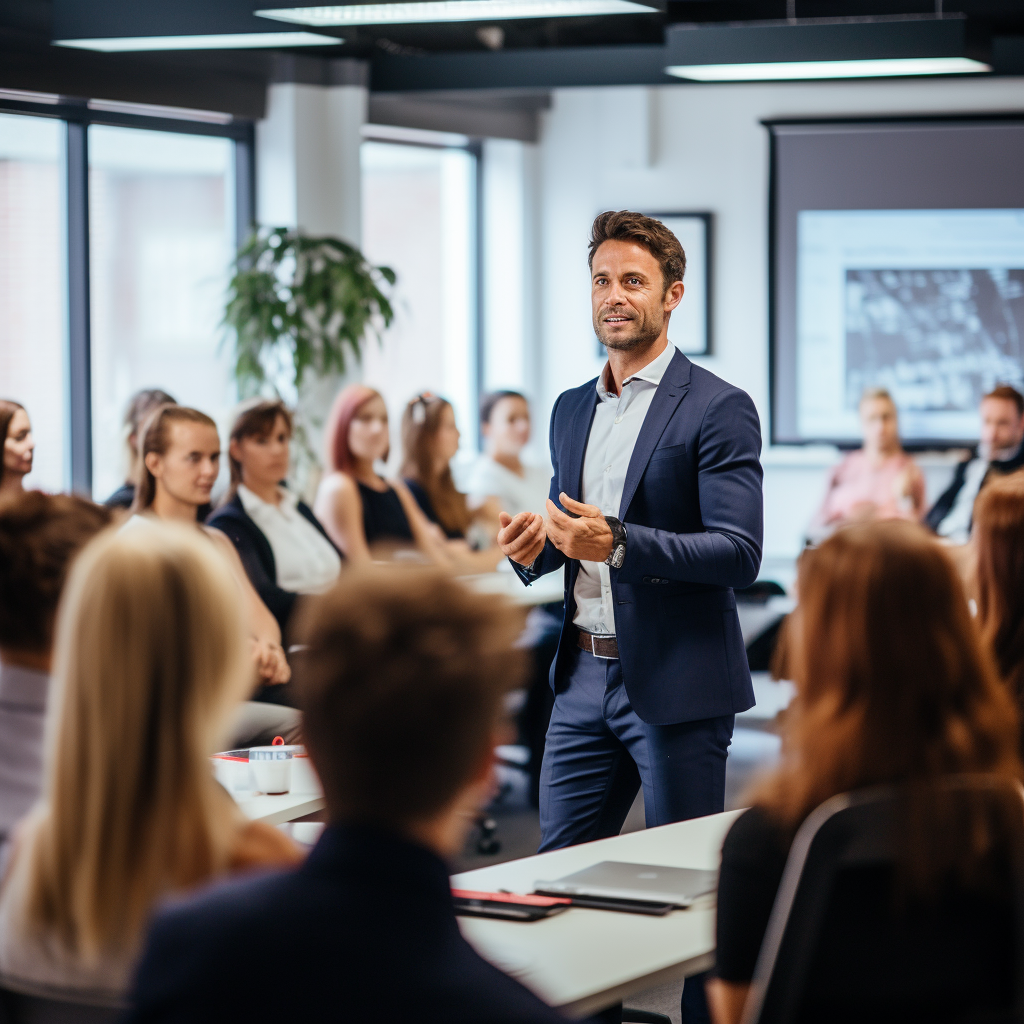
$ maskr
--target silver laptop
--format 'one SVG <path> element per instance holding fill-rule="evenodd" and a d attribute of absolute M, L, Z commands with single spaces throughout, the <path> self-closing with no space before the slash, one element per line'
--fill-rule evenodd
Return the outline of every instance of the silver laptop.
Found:
<path fill-rule="evenodd" d="M 681 907 L 688 907 L 701 895 L 715 891 L 717 884 L 717 871 L 712 871 L 624 862 L 604 861 L 556 880 L 540 880 L 535 883 L 535 889 L 540 892 L 568 896 L 583 896 L 670 904 Z"/>

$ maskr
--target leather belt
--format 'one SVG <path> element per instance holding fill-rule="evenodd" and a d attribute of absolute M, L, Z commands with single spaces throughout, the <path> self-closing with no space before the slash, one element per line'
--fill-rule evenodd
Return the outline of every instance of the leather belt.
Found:
<path fill-rule="evenodd" d="M 596 657 L 606 659 L 619 659 L 619 654 L 616 637 L 614 635 L 608 636 L 602 636 L 589 633 L 582 630 L 578 630 L 577 644 L 579 648 L 592 654 Z"/>

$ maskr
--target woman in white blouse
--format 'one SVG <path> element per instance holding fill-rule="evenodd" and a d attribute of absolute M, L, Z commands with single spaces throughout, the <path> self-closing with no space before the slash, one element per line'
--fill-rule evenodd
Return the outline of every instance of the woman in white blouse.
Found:
<path fill-rule="evenodd" d="M 257 398 L 242 404 L 237 411 L 229 434 L 230 487 L 226 499 L 207 521 L 207 525 L 223 531 L 233 543 L 252 584 L 280 625 L 282 636 L 287 637 L 287 626 L 299 595 L 320 593 L 336 582 L 342 563 L 340 554 L 309 507 L 288 490 L 283 482 L 288 474 L 293 426 L 290 412 L 282 401 Z"/>

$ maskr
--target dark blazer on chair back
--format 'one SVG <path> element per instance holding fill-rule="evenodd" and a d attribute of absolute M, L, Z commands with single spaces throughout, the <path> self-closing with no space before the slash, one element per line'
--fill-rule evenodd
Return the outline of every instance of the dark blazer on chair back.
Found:
<path fill-rule="evenodd" d="M 462 936 L 455 917 L 445 865 L 433 852 L 378 829 L 354 826 L 329 826 L 303 866 L 297 870 L 231 881 L 163 912 L 155 921 L 136 979 L 125 1024 L 224 1024 L 231 1021 L 384 1022 L 427 1024 L 557 1024 L 564 1019 L 518 983 L 482 959 Z"/>
<path fill-rule="evenodd" d="M 756 410 L 748 394 L 695 365 L 677 350 L 654 395 L 629 462 L 618 518 L 625 524 L 627 540 L 624 564 L 610 573 L 623 682 L 632 707 L 644 722 L 669 724 L 721 716 L 749 709 L 755 702 L 732 588 L 749 586 L 757 576 L 761 560 L 763 513 L 760 425 Z M 560 491 L 580 500 L 585 452 L 598 399 L 595 379 L 558 397 L 551 415 L 550 441 L 553 476 L 549 497 L 557 504 Z M 531 571 L 512 565 L 526 582 L 565 565 L 565 609 L 562 632 L 550 679 L 555 692 L 563 685 L 568 652 L 576 645 L 574 589 L 580 562 L 566 559 L 549 541 Z"/>
<path fill-rule="evenodd" d="M 237 550 L 248 577 L 262 600 L 278 621 L 283 639 L 286 635 L 286 627 L 298 595 L 278 587 L 275 559 L 271 545 L 262 531 L 245 510 L 237 493 L 212 513 L 205 524 L 226 534 Z M 337 548 L 311 510 L 304 502 L 298 501 L 297 511 L 315 527 L 333 547 Z M 339 557 L 345 558 L 339 550 Z"/>

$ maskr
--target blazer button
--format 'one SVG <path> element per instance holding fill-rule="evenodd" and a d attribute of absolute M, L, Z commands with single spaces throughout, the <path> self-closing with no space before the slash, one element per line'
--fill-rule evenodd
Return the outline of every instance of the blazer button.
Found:
<path fill-rule="evenodd" d="M 651 577 L 647 576 L 644 576 L 642 580 L 643 583 L 651 583 L 652 581 Z"/>
<path fill-rule="evenodd" d="M 659 582 L 663 584 L 668 584 L 670 581 L 667 579 L 662 578 Z"/>

